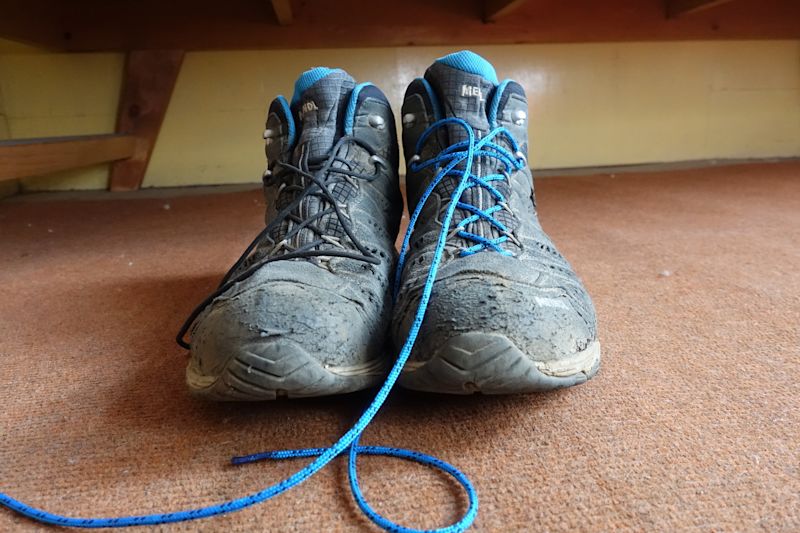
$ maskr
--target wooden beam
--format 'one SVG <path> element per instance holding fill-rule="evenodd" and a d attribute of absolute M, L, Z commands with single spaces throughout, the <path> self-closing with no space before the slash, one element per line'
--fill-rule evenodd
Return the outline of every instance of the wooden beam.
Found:
<path fill-rule="evenodd" d="M 484 0 L 484 5 L 483 18 L 484 22 L 493 22 L 502 17 L 509 14 L 526 2 L 528 0 Z"/>
<path fill-rule="evenodd" d="M 404 0 L 400 2 L 372 2 L 379 7 L 364 9 L 364 0 L 292 0 L 292 26 L 280 26 L 268 0 L 139 0 L 133 1 L 83 0 L 0 0 L 0 35 L 24 37 L 31 42 L 58 43 L 68 52 L 83 52 L 146 50 L 230 50 L 429 46 L 458 47 L 497 44 L 713 40 L 800 39 L 800 0 L 739 0 L 671 20 L 665 18 L 666 0 L 528 0 L 507 16 L 502 16 L 490 24 L 483 23 L 484 0 Z"/>
<path fill-rule="evenodd" d="M 149 50 L 128 52 L 118 114 L 117 133 L 136 135 L 140 140 L 136 153 L 128 160 L 117 162 L 112 166 L 109 182 L 109 187 L 111 191 L 136 190 L 140 188 L 167 109 L 184 56 L 184 52 L 180 50 Z"/>
<path fill-rule="evenodd" d="M 698 12 L 727 3 L 733 0 L 666 0 L 666 6 L 667 18 L 676 18 L 680 16 Z"/>
<path fill-rule="evenodd" d="M 134 136 L 109 134 L 107 135 L 96 135 L 27 139 L 20 139 L 0 141 L 0 181 L 40 175 L 129 158 L 136 152 L 138 143 Z"/>
<path fill-rule="evenodd" d="M 293 20 L 291 4 L 290 0 L 271 0 L 272 7 L 276 16 L 278 22 L 280 26 L 287 26 L 291 25 Z"/>

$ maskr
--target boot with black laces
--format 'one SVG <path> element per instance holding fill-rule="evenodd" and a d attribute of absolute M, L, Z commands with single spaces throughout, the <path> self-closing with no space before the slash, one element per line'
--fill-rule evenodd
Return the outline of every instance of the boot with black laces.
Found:
<path fill-rule="evenodd" d="M 267 203 L 266 226 L 232 268 L 217 289 L 191 314 L 178 339 L 192 352 L 186 375 L 190 390 L 220 400 L 266 400 L 282 396 L 305 397 L 345 393 L 373 386 L 383 379 L 390 357 L 385 345 L 390 315 L 389 285 L 396 255 L 393 244 L 398 231 L 402 205 L 397 176 L 398 149 L 392 112 L 384 94 L 372 84 L 358 84 L 343 70 L 318 67 L 307 71 L 297 80 L 291 105 L 281 95 L 271 103 L 265 131 L 267 166 L 263 183 Z M 191 331 L 190 344 L 182 339 Z"/>
<path fill-rule="evenodd" d="M 479 392 L 493 394 L 541 391 L 578 384 L 594 376 L 600 365 L 600 352 L 594 307 L 584 286 L 541 227 L 537 216 L 531 174 L 527 164 L 527 101 L 521 85 L 509 80 L 500 83 L 491 64 L 473 52 L 463 51 L 440 58 L 407 89 L 402 109 L 403 143 L 408 165 L 407 186 L 412 232 L 401 252 L 396 283 L 393 337 L 400 346 L 411 328 L 420 327 L 417 342 L 398 382 L 405 387 L 425 391 L 461 394 Z M 414 325 L 414 317 L 431 264 L 438 270 L 423 323 Z"/>

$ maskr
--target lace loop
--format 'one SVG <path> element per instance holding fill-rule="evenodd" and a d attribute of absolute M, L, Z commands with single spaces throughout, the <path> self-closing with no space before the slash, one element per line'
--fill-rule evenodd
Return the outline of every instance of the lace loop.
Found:
<path fill-rule="evenodd" d="M 410 216 L 409 225 L 401 247 L 394 282 L 393 298 L 396 302 L 401 286 L 402 272 L 404 268 L 412 234 L 422 210 L 436 187 L 447 176 L 460 177 L 459 185 L 450 197 L 450 205 L 472 212 L 472 216 L 464 218 L 451 232 L 448 224 L 443 227 L 449 238 L 456 236 L 477 243 L 460 251 L 461 256 L 470 255 L 488 249 L 507 255 L 514 255 L 500 246 L 507 241 L 519 242 L 516 238 L 512 238 L 507 227 L 492 215 L 503 209 L 511 212 L 505 197 L 490 181 L 506 181 L 511 173 L 525 167 L 526 159 L 517 156 L 522 153 L 513 135 L 504 127 L 494 128 L 476 142 L 474 130 L 470 124 L 460 118 L 445 118 L 433 123 L 420 135 L 415 148 L 416 154 L 409 160 L 408 167 L 414 173 L 433 166 L 441 166 L 418 200 L 414 211 Z M 423 161 L 419 155 L 429 137 L 437 130 L 448 125 L 458 125 L 468 133 L 468 140 L 453 143 L 431 159 Z M 488 191 L 497 203 L 489 209 L 484 210 L 462 201 L 463 192 L 472 187 L 480 187 Z M 472 173 L 472 162 L 479 157 L 491 158 L 501 163 L 504 173 L 479 176 Z M 483 219 L 504 234 L 492 240 L 463 229 L 470 223 Z M 513 152 L 494 142 L 498 138 L 503 138 L 511 147 Z"/>

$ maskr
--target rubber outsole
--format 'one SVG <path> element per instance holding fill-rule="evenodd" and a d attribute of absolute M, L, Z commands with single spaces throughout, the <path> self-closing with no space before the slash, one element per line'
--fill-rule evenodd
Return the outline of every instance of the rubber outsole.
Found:
<path fill-rule="evenodd" d="M 386 371 L 386 360 L 375 360 L 359 365 L 337 367 L 325 365 L 295 344 L 283 342 L 270 342 L 243 349 L 229 360 L 219 375 L 209 376 L 204 374 L 193 359 L 187 367 L 186 381 L 189 388 L 194 394 L 218 401 L 251 401 L 274 400 L 281 397 L 292 398 L 316 397 L 353 392 L 374 386 L 382 380 Z"/>
<path fill-rule="evenodd" d="M 600 342 L 595 341 L 582 351 L 569 358 L 546 362 L 537 361 L 523 352 L 505 336 L 491 333 L 471 332 L 452 337 L 426 361 L 408 361 L 398 382 L 404 388 L 428 392 L 454 394 L 507 394 L 541 392 L 581 384 L 592 378 L 600 368 Z"/>

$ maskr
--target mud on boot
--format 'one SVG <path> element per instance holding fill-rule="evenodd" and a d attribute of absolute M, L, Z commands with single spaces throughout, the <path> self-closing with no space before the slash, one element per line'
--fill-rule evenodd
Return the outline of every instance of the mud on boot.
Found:
<path fill-rule="evenodd" d="M 440 58 L 408 87 L 402 108 L 403 142 L 408 167 L 407 180 L 408 201 L 414 227 L 404 256 L 393 320 L 393 339 L 401 346 L 411 326 L 448 207 L 457 202 L 429 305 L 414 349 L 398 383 L 410 389 L 457 394 L 480 392 L 494 394 L 542 391 L 582 383 L 596 374 L 601 360 L 594 307 L 581 281 L 542 229 L 537 216 L 531 172 L 527 164 L 528 105 L 523 88 L 513 80 L 499 82 L 492 64 L 472 52 L 463 51 Z M 468 179 L 459 198 L 454 197 L 467 172 Z"/>
<path fill-rule="evenodd" d="M 281 95 L 271 103 L 265 130 L 267 167 L 264 177 L 264 191 L 267 205 L 266 226 L 225 277 L 221 285 L 189 318 L 181 336 L 191 330 L 191 357 L 185 377 L 192 392 L 218 400 L 266 400 L 278 397 L 321 396 L 355 391 L 379 384 L 391 362 L 386 347 L 391 308 L 388 290 L 396 256 L 394 248 L 402 207 L 397 175 L 398 151 L 392 111 L 383 93 L 371 84 L 358 84 L 343 70 L 318 67 L 307 71 L 297 80 L 291 104 Z"/>

